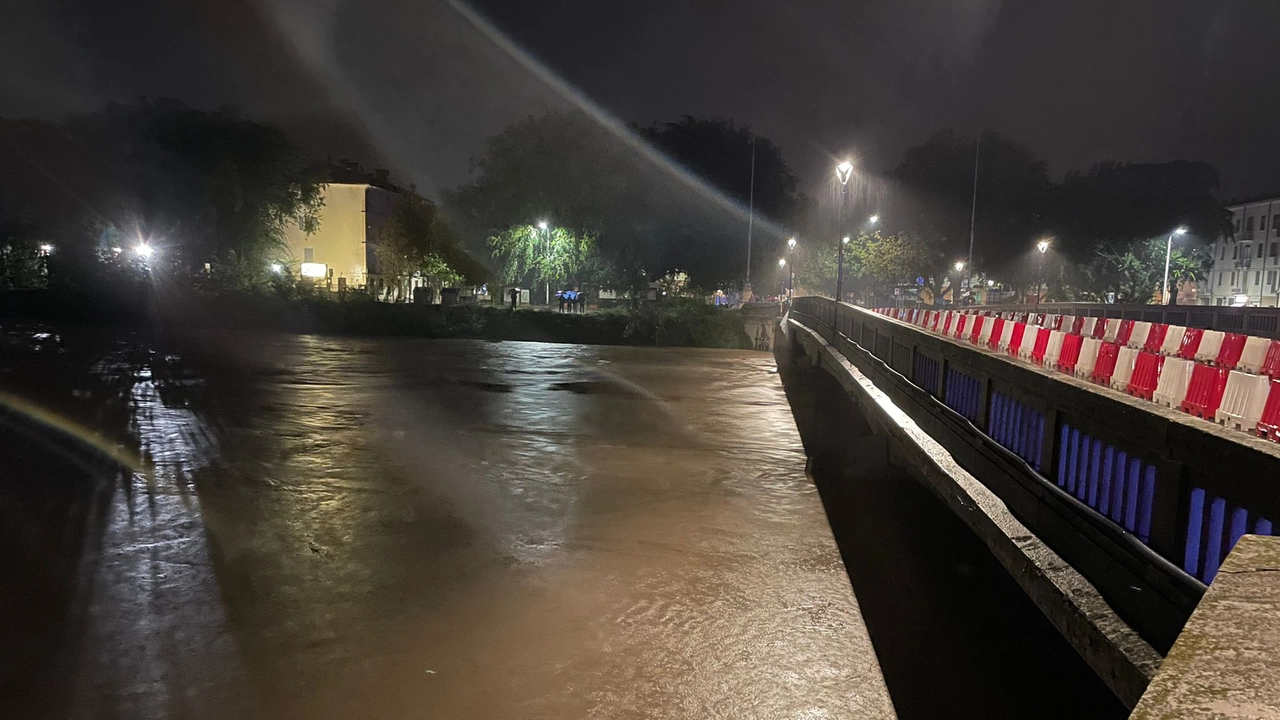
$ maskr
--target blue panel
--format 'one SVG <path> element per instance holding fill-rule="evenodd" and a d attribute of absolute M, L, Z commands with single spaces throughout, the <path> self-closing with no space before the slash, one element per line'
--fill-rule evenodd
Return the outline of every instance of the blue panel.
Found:
<path fill-rule="evenodd" d="M 1154 466 L 1148 465 L 1144 468 L 1142 475 L 1138 506 L 1137 534 L 1142 543 L 1149 544 L 1153 507 L 1156 476 L 1156 470 Z"/>
<path fill-rule="evenodd" d="M 1114 471 L 1111 504 L 1109 518 L 1118 524 L 1122 522 L 1125 491 L 1125 481 L 1128 465 L 1128 454 L 1120 450 L 1117 455 Z"/>
<path fill-rule="evenodd" d="M 1200 579 L 1207 584 L 1215 577 L 1220 564 L 1226 509 L 1225 499 L 1214 497 L 1210 504 L 1208 529 L 1206 542 L 1204 568 Z"/>
<path fill-rule="evenodd" d="M 1203 517 L 1206 493 L 1203 489 L 1194 488 L 1191 493 L 1185 545 L 1183 568 L 1187 574 L 1196 575 L 1199 568 L 1200 549 Z"/>
<path fill-rule="evenodd" d="M 1065 487 L 1065 479 L 1068 474 L 1067 470 L 1068 466 L 1068 454 L 1066 450 L 1068 446 L 1068 439 L 1072 431 L 1069 425 L 1064 423 L 1061 428 L 1058 449 L 1058 461 L 1057 483 L 1059 487 Z"/>
<path fill-rule="evenodd" d="M 1069 443 L 1067 447 L 1067 454 L 1068 460 L 1066 477 L 1063 479 L 1064 483 L 1064 489 L 1069 493 L 1074 494 L 1076 476 L 1077 478 L 1078 455 L 1080 440 L 1080 432 L 1072 428 Z"/>
<path fill-rule="evenodd" d="M 1102 443 L 1096 442 L 1092 445 L 1087 482 L 1088 482 L 1085 499 L 1086 503 L 1092 507 L 1097 508 L 1099 481 L 1099 476 L 1102 466 Z"/>
<path fill-rule="evenodd" d="M 1136 458 L 1131 458 L 1127 469 L 1125 483 L 1124 527 L 1131 532 L 1135 531 L 1136 527 L 1137 511 L 1141 470 L 1141 461 Z"/>
<path fill-rule="evenodd" d="M 1255 522 L 1254 534 L 1269 536 L 1273 534 L 1273 527 L 1271 521 L 1260 517 Z"/>
<path fill-rule="evenodd" d="M 1231 551 L 1241 536 L 1247 532 L 1247 521 L 1248 511 L 1242 507 L 1237 507 L 1232 510 L 1230 518 L 1230 532 L 1226 550 L 1227 554 Z"/>
<path fill-rule="evenodd" d="M 1041 414 L 1037 413 L 1036 422 L 1036 427 L 1033 452 L 1034 459 L 1033 464 L 1036 469 L 1040 470 L 1042 466 L 1042 458 L 1044 442 L 1044 437 L 1045 417 Z"/>
<path fill-rule="evenodd" d="M 1103 455 L 1098 492 L 1099 504 L 1094 507 L 1103 515 L 1107 515 L 1111 506 L 1112 478 L 1114 470 L 1115 451 L 1113 447 L 1107 446 Z"/>

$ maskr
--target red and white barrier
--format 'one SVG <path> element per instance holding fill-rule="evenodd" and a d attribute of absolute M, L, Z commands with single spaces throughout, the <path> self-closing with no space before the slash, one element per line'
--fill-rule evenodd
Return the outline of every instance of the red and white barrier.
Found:
<path fill-rule="evenodd" d="M 1216 422 L 1227 427 L 1250 432 L 1254 431 L 1262 417 L 1272 383 L 1269 377 L 1234 370 L 1230 371 L 1220 406 L 1214 418 Z"/>
<path fill-rule="evenodd" d="M 1193 361 L 1175 357 L 1167 357 L 1161 370 L 1159 379 L 1151 399 L 1158 404 L 1171 408 L 1179 408 L 1186 397 L 1194 363 Z"/>

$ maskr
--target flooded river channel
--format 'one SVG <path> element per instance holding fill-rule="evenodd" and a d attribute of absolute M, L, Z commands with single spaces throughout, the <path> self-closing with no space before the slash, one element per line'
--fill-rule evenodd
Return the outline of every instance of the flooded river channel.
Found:
<path fill-rule="evenodd" d="M 904 717 L 926 717 L 947 703 L 931 687 L 991 710 L 984 717 L 1054 717 L 1061 711 L 1112 709 L 1105 692 L 1066 685 L 1081 677 L 1080 664 L 1009 581 L 993 580 L 979 544 L 965 545 L 945 528 L 906 538 L 875 507 L 911 512 L 918 493 L 893 488 L 824 495 L 837 521 L 838 549 L 770 354 L 753 352 L 302 336 L 216 336 L 168 347 L 143 338 L 8 330 L 0 351 L 0 575 L 0 718 L 862 718 L 892 714 L 872 639 L 890 651 L 885 672 Z M 858 582 L 886 585 L 890 593 L 866 589 L 879 629 L 864 625 Z M 947 609 L 947 595 L 992 606 L 975 617 Z M 955 622 L 1010 622 L 1011 627 L 946 629 Z M 1006 679 L 1004 666 L 1026 668 Z"/>

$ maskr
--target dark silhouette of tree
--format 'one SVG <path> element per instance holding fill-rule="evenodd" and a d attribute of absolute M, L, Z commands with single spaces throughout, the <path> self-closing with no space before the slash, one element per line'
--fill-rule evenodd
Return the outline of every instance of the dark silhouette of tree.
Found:
<path fill-rule="evenodd" d="M 705 192 L 695 192 L 645 155 L 644 151 L 584 113 L 556 111 L 518 121 L 490 139 L 485 155 L 475 161 L 476 180 L 444 195 L 445 206 L 477 251 L 488 238 L 545 220 L 555 227 L 570 228 L 576 237 L 596 237 L 601 258 L 611 267 L 619 285 L 632 285 L 677 271 L 686 271 L 693 285 L 706 287 L 739 282 L 745 274 L 746 221 L 724 199 L 746 205 L 750 182 L 752 132 L 727 121 L 686 118 L 679 122 L 632 129 L 710 186 Z M 787 213 L 794 209 L 796 180 L 772 142 L 757 137 L 756 189 L 760 220 L 772 213 Z M 781 238 L 771 238 L 759 225 L 754 256 L 758 269 L 777 262 Z"/>
<path fill-rule="evenodd" d="M 1178 226 L 1188 226 L 1191 236 L 1210 242 L 1229 230 L 1229 215 L 1215 196 L 1218 185 L 1218 173 L 1207 163 L 1178 160 L 1173 162 L 1129 165 L 1112 161 L 1097 163 L 1084 173 L 1072 171 L 1054 188 L 1049 205 L 1048 231 L 1057 237 L 1056 246 L 1076 260 L 1088 260 L 1101 242 L 1112 244 L 1166 236 Z"/>
<path fill-rule="evenodd" d="M 918 235 L 925 243 L 940 250 L 940 266 L 928 274 L 943 275 L 947 265 L 963 258 L 967 262 L 974 183 L 975 139 L 960 137 L 951 130 L 941 130 L 923 144 L 909 149 L 893 174 L 898 195 L 892 214 L 897 225 Z M 1033 248 L 1035 238 L 1044 232 L 1043 212 L 1051 187 L 1045 163 L 1025 146 L 988 131 L 981 136 L 981 150 L 978 160 L 977 210 L 975 232 L 975 268 L 985 272 L 999 272 Z"/>

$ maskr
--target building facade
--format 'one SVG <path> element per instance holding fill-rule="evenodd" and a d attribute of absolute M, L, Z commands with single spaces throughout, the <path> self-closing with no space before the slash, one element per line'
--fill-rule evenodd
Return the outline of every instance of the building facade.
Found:
<path fill-rule="evenodd" d="M 1201 289 L 1202 302 L 1213 305 L 1280 307 L 1280 195 L 1242 201 L 1225 207 L 1231 214 L 1232 236 L 1219 238 L 1214 245 L 1214 264 L 1205 287 Z"/>
<path fill-rule="evenodd" d="M 324 204 L 321 210 L 318 231 L 308 235 L 295 225 L 287 228 L 286 239 L 294 271 L 333 291 L 377 286 L 379 279 L 377 261 L 374 248 L 391 215 L 396 196 L 404 191 L 388 182 L 386 170 L 375 170 L 371 175 L 361 172 L 358 165 L 347 160 L 329 169 L 331 181 L 323 189 Z"/>

